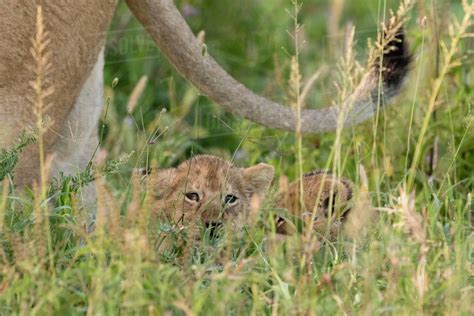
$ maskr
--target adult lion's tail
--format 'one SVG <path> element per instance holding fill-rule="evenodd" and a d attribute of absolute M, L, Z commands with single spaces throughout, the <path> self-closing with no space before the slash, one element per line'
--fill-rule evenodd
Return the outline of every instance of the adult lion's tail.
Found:
<path fill-rule="evenodd" d="M 227 110 L 269 127 L 295 132 L 297 124 L 297 115 L 291 108 L 274 102 L 254 93 L 232 77 L 206 52 L 203 53 L 202 45 L 195 37 L 184 19 L 176 8 L 173 0 L 157 0 L 153 1 L 135 0 L 125 0 L 134 14 L 140 21 L 161 50 L 181 74 L 209 98 L 222 106 Z M 301 114 L 301 132 L 316 133 L 333 130 L 337 128 L 341 111 L 345 111 L 343 125 L 350 126 L 361 122 L 372 116 L 376 111 L 379 104 L 378 95 L 383 94 L 385 103 L 398 92 L 411 60 L 403 31 L 401 29 L 395 37 L 382 44 L 383 54 L 370 68 L 369 74 L 364 78 L 355 91 L 343 104 L 319 109 L 303 110 Z"/>

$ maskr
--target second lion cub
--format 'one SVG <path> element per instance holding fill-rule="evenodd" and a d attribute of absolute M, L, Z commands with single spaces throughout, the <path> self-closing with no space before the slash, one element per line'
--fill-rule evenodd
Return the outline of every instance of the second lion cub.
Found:
<path fill-rule="evenodd" d="M 320 233 L 324 233 L 328 231 L 332 237 L 336 236 L 346 218 L 347 213 L 350 211 L 348 204 L 352 197 L 352 185 L 350 181 L 344 178 L 339 178 L 325 171 L 320 170 L 304 174 L 300 180 L 295 181 L 289 185 L 287 190 L 282 190 L 277 199 L 277 207 L 286 209 L 291 215 L 305 221 L 312 221 L 311 225 L 316 232 Z M 277 233 L 288 234 L 295 232 L 295 228 L 289 221 L 280 218 L 277 224 Z M 301 187 L 303 187 L 303 195 L 301 196 Z"/>

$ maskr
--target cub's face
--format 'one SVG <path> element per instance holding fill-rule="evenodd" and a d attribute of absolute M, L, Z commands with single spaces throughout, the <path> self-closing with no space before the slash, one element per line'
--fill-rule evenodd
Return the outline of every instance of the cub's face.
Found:
<path fill-rule="evenodd" d="M 266 164 L 260 164 L 247 168 L 240 168 L 233 165 L 229 162 L 214 156 L 203 155 L 194 157 L 175 168 L 162 169 L 152 175 L 152 190 L 154 197 L 154 212 L 161 218 L 165 218 L 174 222 L 182 221 L 183 224 L 189 223 L 192 219 L 199 219 L 207 226 L 212 226 L 225 221 L 237 219 L 242 220 L 246 218 L 250 209 L 253 199 L 263 200 L 274 176 L 274 168 Z"/>

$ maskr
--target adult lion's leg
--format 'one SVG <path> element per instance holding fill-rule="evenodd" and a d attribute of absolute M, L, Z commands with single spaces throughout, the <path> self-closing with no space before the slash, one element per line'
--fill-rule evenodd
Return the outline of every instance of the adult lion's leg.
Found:
<path fill-rule="evenodd" d="M 75 174 L 83 170 L 87 165 L 91 159 L 95 149 L 98 144 L 98 121 L 104 105 L 104 82 L 103 78 L 104 58 L 104 49 L 102 49 L 97 61 L 90 74 L 83 86 L 80 93 L 59 134 L 59 139 L 54 148 L 54 158 L 50 174 L 51 178 L 57 176 L 59 171 L 63 172 L 67 175 Z M 92 183 L 82 189 L 79 196 L 84 208 L 91 211 L 88 213 L 92 216 L 95 211 L 95 202 L 96 198 L 95 189 L 95 185 Z"/>

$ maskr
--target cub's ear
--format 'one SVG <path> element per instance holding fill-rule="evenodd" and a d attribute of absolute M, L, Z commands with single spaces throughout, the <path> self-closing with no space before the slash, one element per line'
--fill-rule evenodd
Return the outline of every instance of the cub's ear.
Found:
<path fill-rule="evenodd" d="M 244 178 L 246 191 L 252 194 L 257 194 L 263 197 L 267 192 L 272 181 L 274 177 L 274 167 L 265 163 L 261 163 L 245 169 L 244 170 Z"/>
<path fill-rule="evenodd" d="M 154 196 L 159 198 L 162 197 L 167 190 L 171 190 L 174 183 L 177 178 L 178 174 L 176 168 L 167 168 L 165 169 L 159 169 L 155 171 L 150 174 L 151 182 L 151 188 Z"/>

